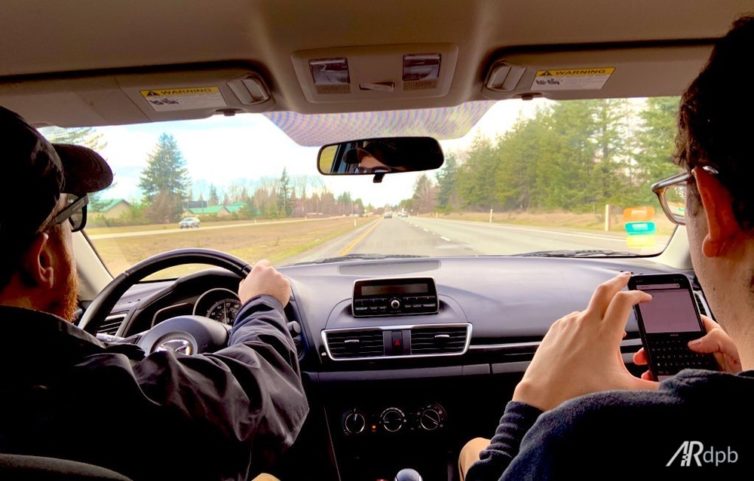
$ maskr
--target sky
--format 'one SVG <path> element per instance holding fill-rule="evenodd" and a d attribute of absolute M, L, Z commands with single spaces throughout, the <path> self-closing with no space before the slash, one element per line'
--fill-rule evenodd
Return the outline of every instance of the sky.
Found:
<path fill-rule="evenodd" d="M 104 194 L 103 198 L 120 198 L 134 200 L 140 196 L 138 189 L 139 176 L 162 133 L 167 132 L 174 136 L 183 155 L 195 190 L 200 190 L 211 183 L 220 190 L 234 183 L 247 183 L 253 179 L 265 178 L 279 178 L 284 167 L 292 177 L 303 176 L 320 177 L 325 187 L 336 195 L 346 192 L 376 207 L 395 204 L 412 195 L 414 184 L 420 173 L 404 173 L 387 175 L 381 184 L 374 184 L 371 176 L 322 176 L 318 173 L 316 162 L 318 147 L 305 147 L 297 144 L 266 117 L 260 114 L 244 114 L 233 117 L 215 116 L 207 119 L 96 128 L 104 135 L 106 146 L 101 152 L 114 170 L 115 184 Z M 445 153 L 461 154 L 478 135 L 493 138 L 507 131 L 519 117 L 533 115 L 537 107 L 546 101 L 536 99 L 532 101 L 511 100 L 495 103 L 467 134 L 460 138 L 440 141 Z"/>

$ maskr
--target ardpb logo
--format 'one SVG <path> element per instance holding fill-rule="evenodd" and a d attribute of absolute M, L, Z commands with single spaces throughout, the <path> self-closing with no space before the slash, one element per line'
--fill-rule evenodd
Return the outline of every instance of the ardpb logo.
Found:
<path fill-rule="evenodd" d="M 705 450 L 704 444 L 699 441 L 684 441 L 665 466 L 670 467 L 680 455 L 680 467 L 689 467 L 694 466 L 701 467 L 708 464 L 717 466 L 728 463 L 732 464 L 738 462 L 738 453 L 729 446 L 724 450 L 719 450 L 712 446 Z"/>

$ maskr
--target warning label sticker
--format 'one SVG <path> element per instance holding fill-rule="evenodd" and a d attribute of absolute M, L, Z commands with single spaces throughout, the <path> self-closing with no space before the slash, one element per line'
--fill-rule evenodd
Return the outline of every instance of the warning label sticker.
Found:
<path fill-rule="evenodd" d="M 140 93 L 155 111 L 162 112 L 216 108 L 226 107 L 226 104 L 218 87 L 188 87 L 184 88 L 158 89 L 141 90 Z"/>
<path fill-rule="evenodd" d="M 545 91 L 568 90 L 600 90 L 615 71 L 615 67 L 597 67 L 593 68 L 577 68 L 538 70 L 531 88 L 533 90 Z"/>

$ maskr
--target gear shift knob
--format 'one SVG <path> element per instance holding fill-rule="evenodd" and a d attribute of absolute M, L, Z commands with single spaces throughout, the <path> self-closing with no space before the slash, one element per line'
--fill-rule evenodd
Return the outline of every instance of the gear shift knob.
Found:
<path fill-rule="evenodd" d="M 422 481 L 422 477 L 415 469 L 406 468 L 401 470 L 397 473 L 395 477 L 395 481 Z"/>

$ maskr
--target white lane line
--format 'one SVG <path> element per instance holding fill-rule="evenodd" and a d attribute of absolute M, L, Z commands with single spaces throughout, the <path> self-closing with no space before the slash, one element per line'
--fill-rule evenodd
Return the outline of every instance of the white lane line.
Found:
<path fill-rule="evenodd" d="M 447 242 L 451 242 L 452 241 L 448 238 L 444 236 L 441 236 L 441 239 Z"/>

